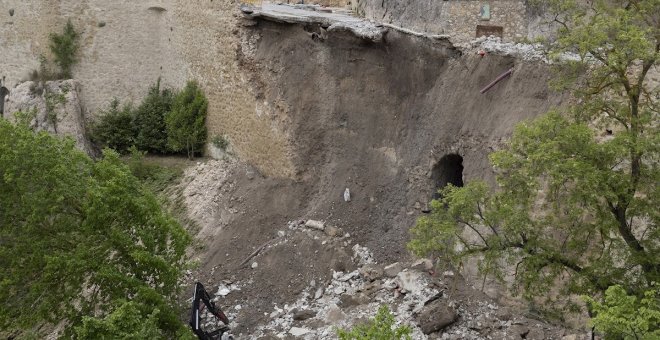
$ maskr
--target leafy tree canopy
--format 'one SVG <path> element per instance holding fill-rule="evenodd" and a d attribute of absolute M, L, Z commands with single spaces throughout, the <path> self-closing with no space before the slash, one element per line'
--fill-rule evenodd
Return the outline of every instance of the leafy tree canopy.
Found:
<path fill-rule="evenodd" d="M 557 40 L 552 44 L 561 76 L 557 83 L 573 90 L 574 103 L 530 122 L 524 122 L 517 127 L 507 147 L 490 156 L 496 170 L 498 188 L 493 192 L 486 183 L 474 181 L 461 188 L 449 187 L 444 190 L 442 200 L 433 202 L 432 215 L 421 217 L 412 232 L 413 239 L 409 247 L 418 254 L 439 254 L 459 263 L 469 258 L 478 258 L 481 273 L 499 278 L 513 277 L 512 291 L 532 300 L 544 296 L 552 303 L 550 296 L 561 297 L 567 303 L 572 293 L 600 298 L 612 286 L 618 285 L 630 294 L 640 296 L 656 282 L 660 282 L 660 232 L 658 228 L 660 199 L 658 169 L 660 138 L 658 115 L 659 87 L 648 81 L 648 73 L 658 66 L 660 43 L 660 1 L 584 1 L 554 0 L 549 2 L 560 26 Z M 563 307 L 572 305 L 546 303 L 545 306 Z M 565 58 L 567 52 L 580 58 Z"/>
<path fill-rule="evenodd" d="M 145 190 L 113 151 L 106 151 L 102 160 L 95 162 L 75 148 L 72 140 L 58 138 L 43 132 L 35 133 L 23 125 L 16 126 L 0 119 L 0 264 L 0 328 L 11 334 L 21 334 L 37 327 L 66 320 L 68 335 L 75 327 L 84 326 L 79 332 L 96 332 L 110 324 L 119 324 L 124 315 L 139 312 L 149 323 L 149 331 L 174 334 L 184 328 L 173 304 L 177 291 L 177 282 L 184 264 L 185 249 L 191 240 L 185 230 L 161 209 L 154 195 Z M 101 318 L 96 323 L 83 317 Z"/>
<path fill-rule="evenodd" d="M 640 297 L 628 295 L 624 288 L 618 285 L 608 287 L 602 303 L 590 297 L 586 297 L 586 301 L 590 304 L 592 309 L 596 316 L 593 318 L 592 323 L 596 329 L 608 335 L 608 338 L 615 339 L 640 339 L 645 340 L 660 339 L 660 330 L 658 326 L 660 323 L 660 291 L 657 286 L 652 287 L 644 292 L 644 294 Z"/>

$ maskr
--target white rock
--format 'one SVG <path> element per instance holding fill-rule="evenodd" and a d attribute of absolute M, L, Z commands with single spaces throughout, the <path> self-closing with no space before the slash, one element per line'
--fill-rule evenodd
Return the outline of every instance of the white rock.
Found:
<path fill-rule="evenodd" d="M 231 289 L 224 285 L 220 285 L 218 288 L 218 290 L 215 295 L 223 296 L 223 297 L 228 295 L 231 291 Z"/>
<path fill-rule="evenodd" d="M 253 262 L 251 265 L 252 270 L 253 269 L 256 269 L 258 267 L 258 263 L 257 262 Z"/>
<path fill-rule="evenodd" d="M 289 330 L 289 333 L 294 336 L 301 336 L 306 334 L 310 332 L 310 330 L 305 328 L 293 327 Z"/>
<path fill-rule="evenodd" d="M 307 220 L 305 224 L 305 226 L 311 228 L 323 231 L 325 228 L 324 222 L 315 220 Z"/>
<path fill-rule="evenodd" d="M 319 287 L 316 291 L 314 297 L 314 299 L 318 300 L 319 299 L 323 296 L 324 292 L 324 291 L 323 287 Z"/>
<path fill-rule="evenodd" d="M 349 188 L 346 188 L 343 195 L 345 203 L 346 202 L 350 202 L 351 200 L 351 196 Z"/>

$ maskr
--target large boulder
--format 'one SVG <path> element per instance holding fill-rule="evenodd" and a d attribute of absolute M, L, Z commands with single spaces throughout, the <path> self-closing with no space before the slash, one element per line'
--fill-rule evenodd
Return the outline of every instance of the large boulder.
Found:
<path fill-rule="evenodd" d="M 16 113 L 20 111 L 29 121 L 30 126 L 36 131 L 47 131 L 54 134 L 65 136 L 69 136 L 74 139 L 78 148 L 89 155 L 93 155 L 94 149 L 86 135 L 85 122 L 79 94 L 79 83 L 74 80 L 62 80 L 58 81 L 37 82 L 29 81 L 20 84 L 10 91 L 4 107 L 3 118 L 13 121 L 17 120 Z"/>
<path fill-rule="evenodd" d="M 428 303 L 416 316 L 415 320 L 425 335 L 437 332 L 454 323 L 458 319 L 458 315 L 454 309 L 448 305 L 447 301 L 443 299 L 437 299 Z"/>

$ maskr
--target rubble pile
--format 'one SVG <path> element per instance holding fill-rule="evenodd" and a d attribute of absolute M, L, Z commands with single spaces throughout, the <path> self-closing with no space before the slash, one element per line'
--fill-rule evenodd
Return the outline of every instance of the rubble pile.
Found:
<path fill-rule="evenodd" d="M 358 244 L 352 244 L 350 236 L 337 227 L 327 225 L 319 220 L 291 221 L 286 229 L 278 231 L 278 238 L 251 259 L 250 263 L 258 263 L 260 254 L 266 254 L 272 248 L 285 246 L 292 236 L 303 234 L 324 244 L 332 244 L 337 247 L 350 248 L 356 269 L 351 271 L 332 271 L 331 279 L 326 282 L 314 279 L 310 281 L 294 301 L 281 305 L 276 305 L 264 312 L 267 322 L 258 326 L 247 335 L 241 333 L 238 337 L 266 338 L 336 339 L 336 328 L 350 329 L 353 325 L 372 319 L 381 305 L 387 305 L 395 317 L 397 325 L 409 325 L 414 339 L 531 339 L 562 338 L 564 330 L 523 317 L 513 317 L 510 311 L 491 301 L 470 298 L 460 294 L 454 281 L 459 277 L 449 270 L 439 271 L 430 259 L 423 259 L 413 262 L 399 262 L 383 265 L 376 263 L 370 250 Z M 223 282 L 214 287 L 215 300 L 221 302 L 229 294 L 252 282 Z M 242 308 L 239 304 L 225 310 L 231 321 Z"/>

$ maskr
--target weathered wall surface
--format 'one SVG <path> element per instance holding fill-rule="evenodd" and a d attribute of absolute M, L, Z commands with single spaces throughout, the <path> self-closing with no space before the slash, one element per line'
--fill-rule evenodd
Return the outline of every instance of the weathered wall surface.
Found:
<path fill-rule="evenodd" d="M 239 44 L 238 27 L 238 1 L 226 0 L 205 1 L 199 0 L 163 0 L 143 1 L 121 0 L 0 0 L 0 76 L 10 90 L 27 77 L 29 73 L 39 67 L 38 55 L 48 55 L 48 34 L 60 31 L 69 17 L 81 35 L 80 63 L 74 68 L 74 77 L 80 82 L 80 96 L 85 112 L 92 115 L 115 97 L 123 101 L 139 101 L 153 82 L 160 76 L 165 86 L 182 87 L 187 80 L 197 80 L 205 90 L 209 99 L 209 136 L 224 134 L 230 140 L 234 151 L 245 160 L 259 164 L 263 172 L 271 175 L 287 176 L 292 173 L 286 144 L 277 123 L 267 115 L 258 115 L 257 102 L 246 77 L 238 64 L 236 51 Z"/>
<path fill-rule="evenodd" d="M 434 0 L 416 0 L 413 6 L 408 0 L 356 0 L 357 11 L 371 19 L 389 23 L 413 30 L 435 34 L 447 34 L 452 37 L 452 41 L 462 43 L 476 38 L 476 25 L 491 25 L 503 27 L 503 38 L 510 41 L 523 38 L 528 36 L 528 22 L 527 1 L 521 0 L 493 0 L 489 1 L 467 0 L 442 1 Z M 490 20 L 481 20 L 480 7 L 487 3 L 490 7 Z"/>
<path fill-rule="evenodd" d="M 65 80 L 63 81 L 49 81 L 42 84 L 29 81 L 21 84 L 11 92 L 6 112 L 1 118 L 12 120 L 18 119 L 13 113 L 20 111 L 24 114 L 19 118 L 36 131 L 44 131 L 73 138 L 78 148 L 92 157 L 96 152 L 86 136 L 84 117 L 79 95 L 79 84 L 73 80 Z"/>

